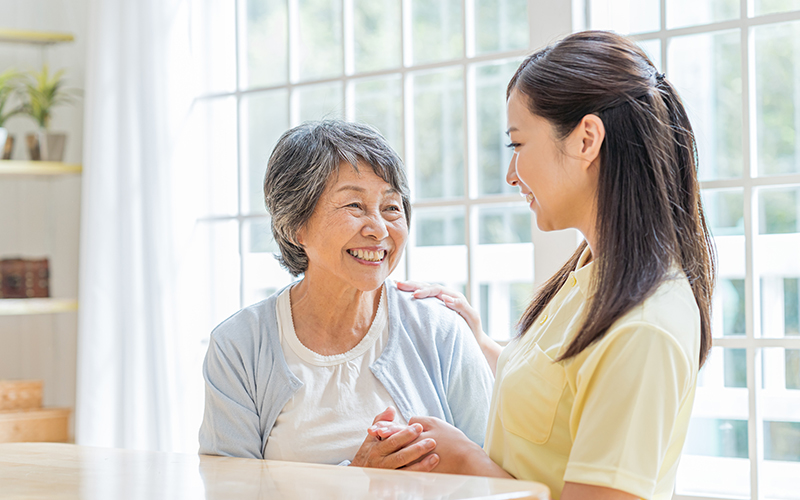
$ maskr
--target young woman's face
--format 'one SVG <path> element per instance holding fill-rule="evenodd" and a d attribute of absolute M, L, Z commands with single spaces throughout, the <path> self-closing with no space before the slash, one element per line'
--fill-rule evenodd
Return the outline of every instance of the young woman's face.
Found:
<path fill-rule="evenodd" d="M 519 187 L 536 216 L 537 226 L 544 231 L 576 228 L 585 233 L 593 229 L 592 213 L 596 188 L 596 177 L 592 176 L 581 160 L 580 154 L 572 155 L 573 150 L 580 151 L 582 141 L 577 129 L 563 140 L 558 140 L 550 123 L 545 119 L 531 113 L 528 108 L 526 96 L 513 89 L 507 103 L 508 133 L 514 152 L 509 165 L 506 179 L 509 184 Z"/>

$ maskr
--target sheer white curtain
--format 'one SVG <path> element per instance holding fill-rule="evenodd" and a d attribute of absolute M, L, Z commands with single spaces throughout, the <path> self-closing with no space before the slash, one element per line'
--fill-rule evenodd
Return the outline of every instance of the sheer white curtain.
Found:
<path fill-rule="evenodd" d="M 81 249 L 78 384 L 76 416 L 76 441 L 83 445 L 190 451 L 196 443 L 197 398 L 187 400 L 186 386 L 200 383 L 194 352 L 184 347 L 192 343 L 192 321 L 185 318 L 191 309 L 181 302 L 181 276 L 187 273 L 182 266 L 194 229 L 193 177 L 186 174 L 191 165 L 187 140 L 193 99 L 191 37 L 191 2 L 187 0 L 91 0 L 85 102 L 85 129 Z"/>

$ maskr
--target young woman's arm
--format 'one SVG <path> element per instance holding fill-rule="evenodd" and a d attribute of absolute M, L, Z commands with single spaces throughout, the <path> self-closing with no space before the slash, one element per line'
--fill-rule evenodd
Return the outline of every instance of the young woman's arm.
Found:
<path fill-rule="evenodd" d="M 637 500 L 639 497 L 630 494 L 619 490 L 605 487 L 578 483 L 566 482 L 560 498 L 563 500 Z"/>
<path fill-rule="evenodd" d="M 408 292 L 413 292 L 414 298 L 421 299 L 431 297 L 439 298 L 448 307 L 463 317 L 474 334 L 475 338 L 493 373 L 496 374 L 497 361 L 503 347 L 493 340 L 483 331 L 480 316 L 476 310 L 471 306 L 464 295 L 456 291 L 439 285 L 410 281 L 404 282 L 397 282 L 398 289 Z"/>

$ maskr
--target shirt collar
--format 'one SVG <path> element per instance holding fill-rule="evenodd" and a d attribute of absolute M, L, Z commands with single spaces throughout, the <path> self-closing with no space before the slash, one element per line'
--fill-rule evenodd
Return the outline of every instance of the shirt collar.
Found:
<path fill-rule="evenodd" d="M 580 256 L 575 271 L 571 272 L 570 280 L 574 279 L 574 283 L 578 285 L 580 289 L 587 298 L 593 297 L 597 285 L 593 283 L 593 279 L 595 264 L 594 260 L 589 261 L 592 257 L 592 253 L 590 247 L 587 246 Z"/>

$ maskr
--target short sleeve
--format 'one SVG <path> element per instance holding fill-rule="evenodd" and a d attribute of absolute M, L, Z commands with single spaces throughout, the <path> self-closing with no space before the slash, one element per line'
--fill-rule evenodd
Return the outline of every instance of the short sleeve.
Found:
<path fill-rule="evenodd" d="M 655 488 L 661 464 L 665 458 L 682 404 L 691 392 L 695 369 L 677 341 L 667 332 L 647 323 L 632 323 L 608 333 L 579 369 L 576 381 L 575 399 L 569 425 L 575 438 L 564 477 L 564 481 L 610 487 L 644 498 L 651 497 Z"/>
<path fill-rule="evenodd" d="M 199 435 L 200 454 L 218 455 L 248 458 L 264 458 L 261 448 L 262 438 L 260 433 L 259 418 L 254 400 L 247 388 L 246 372 L 241 359 L 234 353 L 227 352 L 215 339 L 212 334 L 203 368 L 205 383 L 205 403 L 204 416 Z"/>

